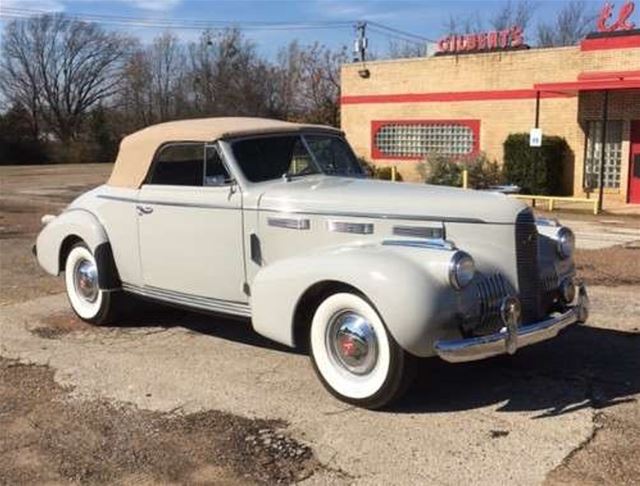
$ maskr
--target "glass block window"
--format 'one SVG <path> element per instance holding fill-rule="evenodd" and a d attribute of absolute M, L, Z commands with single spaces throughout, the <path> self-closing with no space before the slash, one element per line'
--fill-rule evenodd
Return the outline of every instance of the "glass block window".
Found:
<path fill-rule="evenodd" d="M 604 182 L 604 188 L 620 188 L 622 152 L 622 137 L 623 125 L 622 121 L 616 120 L 608 121 L 605 147 Z M 602 121 L 589 121 L 587 127 L 587 136 L 585 166 L 585 186 L 592 189 L 599 187 L 599 179 L 602 149 Z"/>
<path fill-rule="evenodd" d="M 477 122 L 473 121 L 462 122 L 448 121 L 415 121 L 410 122 L 374 122 L 374 133 L 373 140 L 374 158 L 421 158 L 428 154 L 433 153 L 452 155 L 469 155 L 476 151 L 477 143 Z"/>

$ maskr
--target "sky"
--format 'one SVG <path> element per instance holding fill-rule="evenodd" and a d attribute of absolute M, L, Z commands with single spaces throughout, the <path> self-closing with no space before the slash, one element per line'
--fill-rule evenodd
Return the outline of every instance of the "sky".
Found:
<path fill-rule="evenodd" d="M 317 41 L 331 47 L 347 46 L 352 47 L 355 36 L 353 24 L 356 20 L 367 20 L 431 39 L 437 39 L 445 33 L 445 24 L 450 17 L 478 17 L 487 19 L 504 5 L 504 0 L 453 0 L 445 1 L 423 0 L 188 0 L 0 0 L 0 13 L 12 8 L 53 11 L 71 14 L 86 14 L 134 17 L 150 23 L 168 19 L 175 21 L 187 20 L 236 22 L 245 27 L 252 22 L 303 22 L 324 23 L 345 22 L 338 25 L 331 24 L 309 30 L 301 30 L 288 27 L 269 30 L 245 30 L 247 37 L 254 41 L 259 52 L 268 57 L 274 56 L 279 48 L 296 38 L 305 44 Z M 533 0 L 536 5 L 533 26 L 540 20 L 554 19 L 557 12 L 567 0 Z M 105 23 L 106 28 L 125 31 L 140 38 L 146 43 L 167 29 L 161 27 L 120 26 Z M 368 32 L 369 48 L 375 52 L 383 52 L 388 48 L 390 38 L 377 32 Z M 200 34 L 199 30 L 172 28 L 173 32 L 185 41 L 195 40 Z M 604 4 L 604 0 L 591 0 L 586 2 L 589 9 L 598 10 Z M 0 18 L 0 31 L 7 22 L 7 18 Z"/>

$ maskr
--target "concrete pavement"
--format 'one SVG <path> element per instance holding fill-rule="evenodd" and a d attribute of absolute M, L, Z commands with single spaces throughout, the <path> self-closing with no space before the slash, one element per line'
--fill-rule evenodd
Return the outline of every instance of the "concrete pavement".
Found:
<path fill-rule="evenodd" d="M 463 365 L 449 365 L 434 360 L 422 363 L 418 379 L 406 398 L 391 411 L 372 412 L 350 407 L 332 398 L 315 378 L 307 357 L 281 348 L 255 335 L 247 324 L 173 311 L 137 317 L 117 328 L 86 328 L 66 334 L 49 336 L 36 330 L 47 325 L 47 320 L 69 313 L 63 294 L 0 308 L 0 355 L 29 363 L 46 364 L 54 368 L 56 381 L 74 388 L 74 394 L 81 399 L 97 397 L 131 403 L 143 409 L 185 412 L 215 409 L 251 417 L 286 419 L 294 436 L 310 444 L 326 469 L 313 476 L 308 483 L 403 484 L 540 484 L 547 474 L 594 434 L 594 400 L 601 409 L 620 400 L 637 399 L 640 390 L 638 341 L 639 304 L 633 287 L 614 289 L 592 288 L 594 310 L 591 326 L 572 329 L 554 341 L 522 350 L 516 356 Z"/>

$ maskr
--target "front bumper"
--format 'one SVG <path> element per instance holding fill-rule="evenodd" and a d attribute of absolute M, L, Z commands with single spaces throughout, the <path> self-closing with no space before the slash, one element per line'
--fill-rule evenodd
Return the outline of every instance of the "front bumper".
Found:
<path fill-rule="evenodd" d="M 479 360 L 506 353 L 513 354 L 519 348 L 533 344 L 555 337 L 562 330 L 575 323 L 583 323 L 588 319 L 589 301 L 585 286 L 581 283 L 578 287 L 578 295 L 576 303 L 563 313 L 535 323 L 529 324 L 512 329 L 506 326 L 496 333 L 479 337 L 454 340 L 441 340 L 436 342 L 434 346 L 436 354 L 446 361 L 455 363 Z"/>

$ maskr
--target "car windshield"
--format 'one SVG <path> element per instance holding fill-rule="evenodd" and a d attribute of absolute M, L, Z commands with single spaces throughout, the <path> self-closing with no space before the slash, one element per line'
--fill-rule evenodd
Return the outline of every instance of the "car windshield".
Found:
<path fill-rule="evenodd" d="M 329 175 L 357 177 L 363 177 L 365 173 L 351 149 L 345 141 L 339 137 L 318 135 L 287 135 L 244 139 L 231 143 L 234 156 L 246 178 L 252 182 L 259 182 L 276 179 L 283 176 L 290 177 L 296 177 L 321 173 Z"/>

